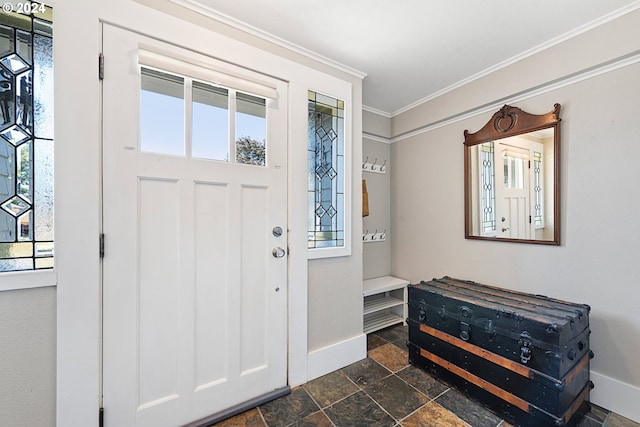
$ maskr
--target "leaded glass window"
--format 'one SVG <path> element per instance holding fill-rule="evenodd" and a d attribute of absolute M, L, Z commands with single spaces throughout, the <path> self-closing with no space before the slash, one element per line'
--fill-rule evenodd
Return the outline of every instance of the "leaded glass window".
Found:
<path fill-rule="evenodd" d="M 544 226 L 543 212 L 542 175 L 542 153 L 534 151 L 533 158 L 533 163 L 534 167 L 533 172 L 533 179 L 534 183 L 533 187 L 534 203 L 534 226 L 539 227 Z"/>
<path fill-rule="evenodd" d="M 54 238 L 53 209 L 53 54 L 52 50 L 53 24 L 51 8 L 38 4 L 38 7 L 23 9 L 25 13 L 10 12 L 0 12 L 0 271 L 31 270 L 53 268 Z"/>
<path fill-rule="evenodd" d="M 308 249 L 345 247 L 345 160 L 344 101 L 309 90 L 308 95 Z"/>
<path fill-rule="evenodd" d="M 480 192 L 482 196 L 481 200 L 482 206 L 482 210 L 481 214 L 482 220 L 482 233 L 488 233 L 496 231 L 495 182 L 494 149 L 494 142 L 489 142 L 481 145 L 480 156 L 480 168 L 482 180 Z"/>

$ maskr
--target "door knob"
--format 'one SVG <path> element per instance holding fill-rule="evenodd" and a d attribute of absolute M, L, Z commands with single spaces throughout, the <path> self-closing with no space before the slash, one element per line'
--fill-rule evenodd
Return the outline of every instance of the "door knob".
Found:
<path fill-rule="evenodd" d="M 283 258 L 286 253 L 286 252 L 283 248 L 279 247 L 277 247 L 273 249 L 272 254 L 275 258 Z"/>

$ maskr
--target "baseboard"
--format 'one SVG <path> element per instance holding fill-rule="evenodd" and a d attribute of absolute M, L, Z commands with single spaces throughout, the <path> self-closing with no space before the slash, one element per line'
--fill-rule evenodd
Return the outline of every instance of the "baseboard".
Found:
<path fill-rule="evenodd" d="M 636 422 L 640 423 L 640 405 L 637 404 L 640 402 L 640 388 L 592 371 L 590 372 L 591 378 L 595 386 L 590 395 L 590 401 L 595 404 L 632 420 Z"/>
<path fill-rule="evenodd" d="M 365 358 L 366 354 L 367 343 L 365 333 L 354 337 L 313 351 L 308 354 L 308 381 L 312 380 L 349 365 Z"/>

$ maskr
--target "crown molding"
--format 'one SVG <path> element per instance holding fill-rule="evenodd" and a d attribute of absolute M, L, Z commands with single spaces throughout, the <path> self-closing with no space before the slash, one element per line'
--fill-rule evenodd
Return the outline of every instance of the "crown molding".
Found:
<path fill-rule="evenodd" d="M 361 79 L 365 78 L 367 74 L 363 72 L 333 60 L 259 29 L 230 16 L 222 13 L 196 0 L 167 0 L 170 2 L 220 22 L 234 28 L 252 35 L 321 63 Z"/>
<path fill-rule="evenodd" d="M 387 144 L 391 144 L 392 140 L 389 138 L 377 135 L 371 134 L 366 132 L 362 132 L 362 138 L 370 140 Z"/>
<path fill-rule="evenodd" d="M 489 112 L 493 112 L 505 104 L 511 105 L 524 100 L 571 85 L 578 83 L 585 80 L 617 70 L 624 67 L 640 63 L 640 50 L 630 54 L 558 79 L 520 92 L 476 107 L 468 110 L 436 121 L 419 127 L 415 129 L 390 138 L 390 143 L 395 143 L 436 129 L 445 126 L 482 114 Z"/>
<path fill-rule="evenodd" d="M 371 107 L 364 105 L 363 105 L 361 110 L 365 111 L 388 118 L 392 118 L 392 116 L 390 113 Z"/>
<path fill-rule="evenodd" d="M 637 1 L 592 21 L 582 26 L 539 45 L 501 62 L 438 91 L 389 114 L 392 118 L 414 108 L 470 83 L 516 63 L 561 43 L 634 11 L 640 8 L 640 0 Z"/>

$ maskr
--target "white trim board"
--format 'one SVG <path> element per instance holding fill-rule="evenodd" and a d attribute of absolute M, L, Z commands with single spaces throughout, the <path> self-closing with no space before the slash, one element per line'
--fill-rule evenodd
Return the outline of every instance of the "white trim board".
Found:
<path fill-rule="evenodd" d="M 308 381 L 315 379 L 366 358 L 367 351 L 366 350 L 367 342 L 365 333 L 352 338 L 309 352 L 308 357 Z"/>
<path fill-rule="evenodd" d="M 606 376 L 593 371 L 590 372 L 591 378 L 595 386 L 590 395 L 590 401 L 595 404 L 636 422 L 640 423 L 640 407 L 637 402 L 640 402 L 640 388 Z"/>

